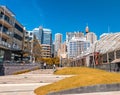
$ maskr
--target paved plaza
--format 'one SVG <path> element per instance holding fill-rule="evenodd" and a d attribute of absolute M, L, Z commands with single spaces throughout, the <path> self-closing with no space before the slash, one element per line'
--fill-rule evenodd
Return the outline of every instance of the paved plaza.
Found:
<path fill-rule="evenodd" d="M 35 95 L 34 93 L 34 89 L 38 87 L 52 83 L 59 80 L 63 79 L 67 77 L 70 77 L 70 75 L 53 75 L 53 70 L 51 69 L 48 69 L 44 70 L 38 70 L 23 74 L 17 75 L 1 76 L 0 77 L 0 95 Z M 120 91 L 116 91 L 112 92 L 103 92 L 91 93 L 75 94 L 65 94 L 68 95 L 120 95 Z"/>
<path fill-rule="evenodd" d="M 52 74 L 53 72 L 52 68 L 51 70 L 49 69 L 45 69 L 47 70 L 38 70 L 23 74 L 17 75 L 16 75 L 0 76 L 0 95 L 35 95 L 33 91 L 34 91 L 35 88 L 45 85 L 49 84 L 62 79 L 66 77 L 70 77 L 68 76 L 58 75 L 54 75 Z"/>

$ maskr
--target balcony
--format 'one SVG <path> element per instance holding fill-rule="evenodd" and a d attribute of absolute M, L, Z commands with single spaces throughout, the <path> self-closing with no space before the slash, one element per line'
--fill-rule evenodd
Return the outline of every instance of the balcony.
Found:
<path fill-rule="evenodd" d="M 13 49 L 11 50 L 21 50 L 21 49 L 17 44 L 13 44 L 11 48 Z"/>
<path fill-rule="evenodd" d="M 11 44 L 8 43 L 4 41 L 0 41 L 0 47 L 7 48 L 11 49 L 9 48 L 11 48 Z"/>
<path fill-rule="evenodd" d="M 5 19 L 6 18 L 2 15 L 0 15 L 0 23 L 1 23 L 8 27 L 8 28 L 12 28 L 13 26 L 13 24 L 11 20 Z"/>
<path fill-rule="evenodd" d="M 0 48 L 7 49 L 14 51 L 21 51 L 21 48 L 17 45 L 13 45 L 15 44 L 11 45 L 11 44 L 4 41 L 0 41 Z"/>
<path fill-rule="evenodd" d="M 7 30 L 2 29 L 4 30 L 1 29 L 3 27 L 0 27 L 0 37 L 2 36 L 2 38 L 6 38 L 7 39 L 11 37 L 12 37 L 13 33 Z"/>

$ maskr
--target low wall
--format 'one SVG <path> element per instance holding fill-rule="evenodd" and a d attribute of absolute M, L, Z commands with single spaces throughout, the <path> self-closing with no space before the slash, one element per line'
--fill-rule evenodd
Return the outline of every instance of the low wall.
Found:
<path fill-rule="evenodd" d="M 113 63 L 109 64 L 103 64 L 95 66 L 95 68 L 96 68 L 109 71 L 119 71 L 119 68 L 117 64 L 111 64 Z"/>
<path fill-rule="evenodd" d="M 75 94 L 86 93 L 99 92 L 103 92 L 116 91 L 120 91 L 120 83 L 115 83 L 117 84 L 110 84 L 96 85 L 83 87 L 75 88 L 67 90 L 65 90 L 57 92 L 48 93 L 47 95 L 56 95 L 69 94 Z"/>
<path fill-rule="evenodd" d="M 10 75 L 16 72 L 24 70 L 31 70 L 40 66 L 36 64 L 2 64 L 4 65 L 0 65 L 0 73 L 1 77 L 3 75 Z"/>

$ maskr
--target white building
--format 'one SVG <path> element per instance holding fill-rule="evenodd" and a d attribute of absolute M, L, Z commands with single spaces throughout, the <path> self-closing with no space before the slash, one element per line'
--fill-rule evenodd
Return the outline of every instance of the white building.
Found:
<path fill-rule="evenodd" d="M 85 40 L 87 39 L 84 37 L 73 37 L 68 43 L 68 58 L 77 58 L 75 57 L 82 55 L 86 50 L 87 52 L 87 48 L 88 50 L 90 46 L 90 42 Z"/>
<path fill-rule="evenodd" d="M 91 32 L 89 32 L 86 34 L 86 38 L 88 42 L 89 40 L 91 45 L 95 43 L 94 42 L 98 41 L 97 40 L 97 37 L 95 33 Z"/>
<path fill-rule="evenodd" d="M 68 42 L 74 37 L 84 37 L 84 33 L 80 32 L 67 32 L 66 35 L 66 43 L 68 46 Z"/>

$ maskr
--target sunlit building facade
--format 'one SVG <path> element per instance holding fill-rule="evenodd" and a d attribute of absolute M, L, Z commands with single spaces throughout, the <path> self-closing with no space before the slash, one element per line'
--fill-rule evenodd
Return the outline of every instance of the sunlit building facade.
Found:
<path fill-rule="evenodd" d="M 24 33 L 25 31 L 23 26 L 16 20 L 14 16 L 16 16 L 5 6 L 0 6 L 0 62 L 9 61 L 15 61 L 22 60 L 23 51 L 24 47 Z"/>
<path fill-rule="evenodd" d="M 91 32 L 89 32 L 86 34 L 86 38 L 88 42 L 89 40 L 91 45 L 95 43 L 97 41 L 97 37 L 95 33 Z"/>
<path fill-rule="evenodd" d="M 67 45 L 69 41 L 74 37 L 84 37 L 84 33 L 77 31 L 79 32 L 67 32 L 66 35 L 66 43 Z"/>
<path fill-rule="evenodd" d="M 69 41 L 68 46 L 68 58 L 77 58 L 77 56 L 79 56 L 85 52 L 86 50 L 87 52 L 87 48 L 88 50 L 90 46 L 90 42 L 85 40 L 87 39 L 84 37 L 78 38 L 80 37 L 74 37 Z"/>
<path fill-rule="evenodd" d="M 58 50 L 61 49 L 62 38 L 62 34 L 60 33 L 56 33 L 55 36 L 55 53 L 54 53 L 56 57 L 58 54 Z"/>

